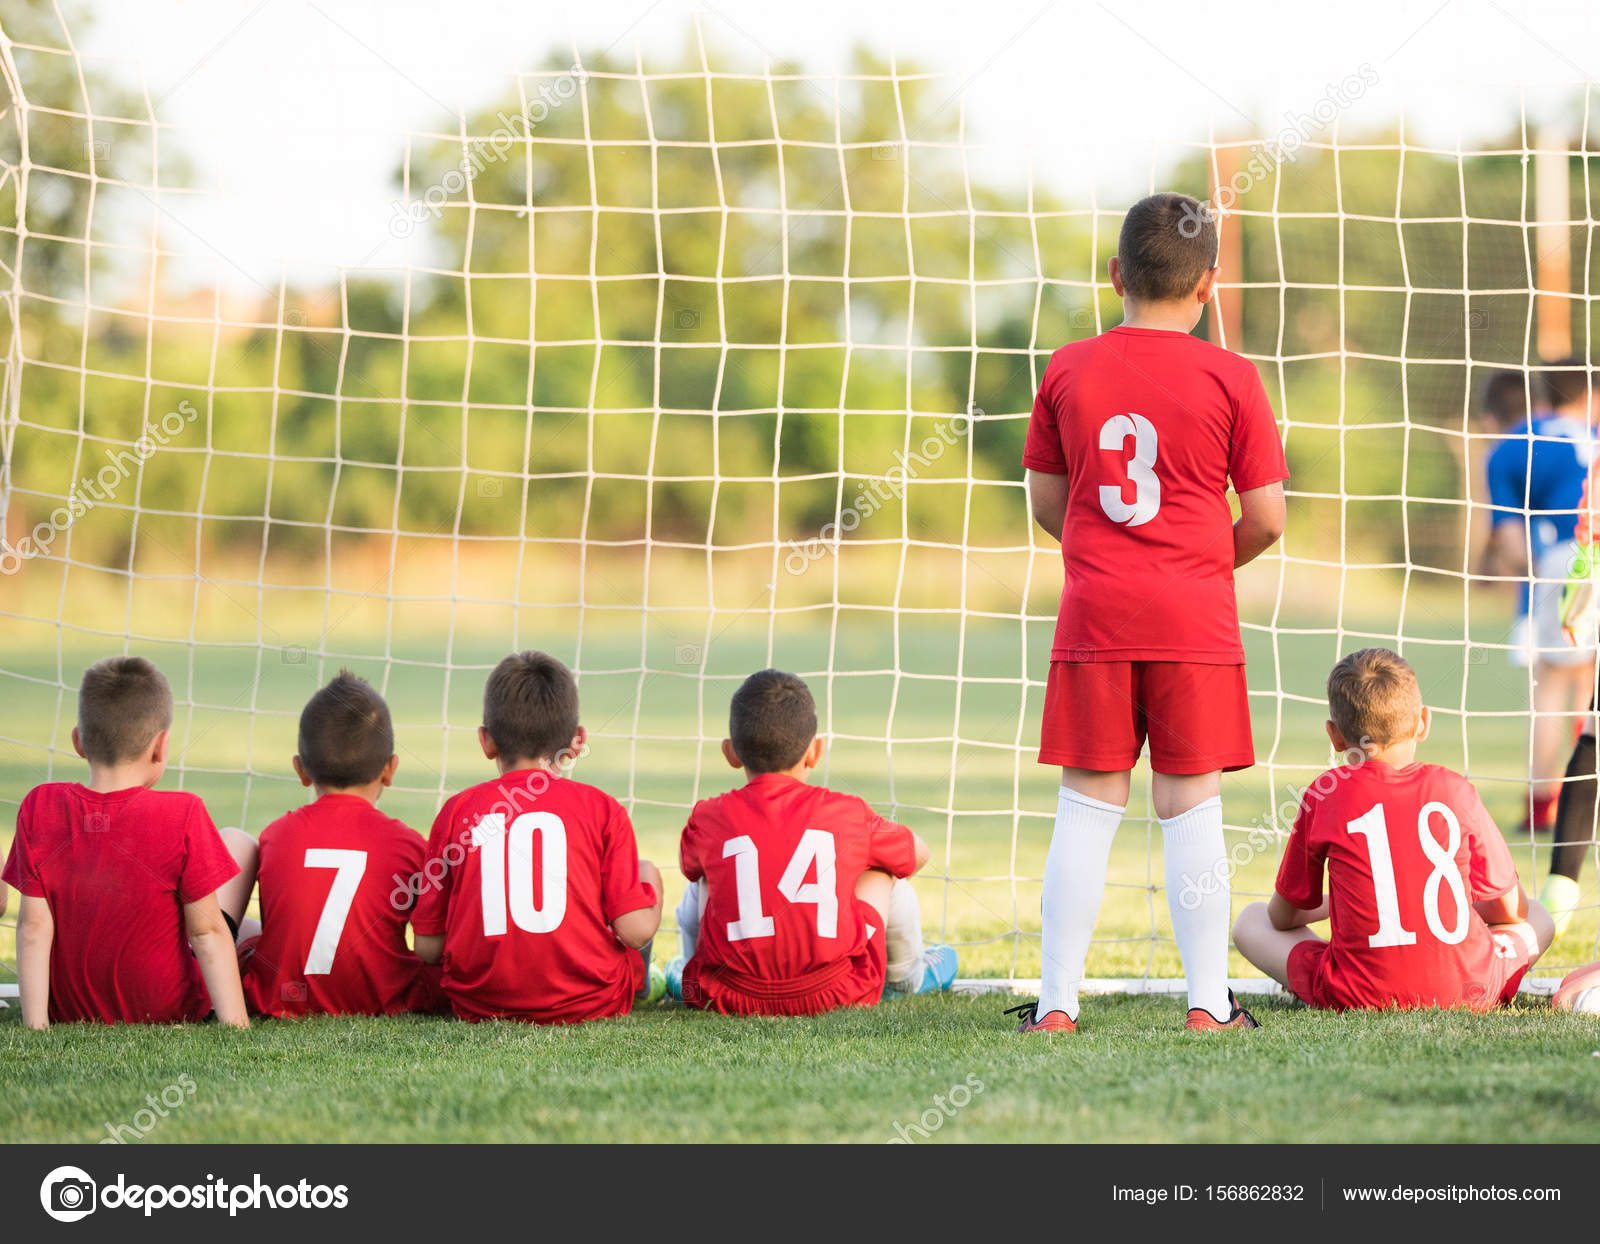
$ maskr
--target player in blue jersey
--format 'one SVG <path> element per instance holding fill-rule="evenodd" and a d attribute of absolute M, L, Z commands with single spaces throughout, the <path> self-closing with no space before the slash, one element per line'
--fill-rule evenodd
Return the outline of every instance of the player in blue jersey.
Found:
<path fill-rule="evenodd" d="M 1561 783 L 1557 767 L 1593 694 L 1595 649 L 1571 645 L 1562 633 L 1560 600 L 1575 547 L 1573 541 L 1578 506 L 1592 454 L 1588 385 L 1581 363 L 1567 362 L 1532 378 L 1516 371 L 1495 372 L 1486 385 L 1483 401 L 1484 414 L 1502 436 L 1487 461 L 1492 530 L 1481 568 L 1484 574 L 1525 578 L 1519 589 L 1519 617 L 1512 634 L 1512 663 L 1532 666 L 1533 745 L 1530 795 L 1525 832 L 1542 832 L 1552 827 Z M 1527 398 L 1530 386 L 1547 400 L 1528 415 Z"/>

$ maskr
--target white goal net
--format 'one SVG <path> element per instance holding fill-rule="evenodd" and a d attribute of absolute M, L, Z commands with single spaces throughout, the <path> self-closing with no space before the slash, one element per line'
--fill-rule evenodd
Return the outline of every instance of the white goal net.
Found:
<path fill-rule="evenodd" d="M 1125 206 L 1148 189 L 1184 189 L 1224 208 L 1221 298 L 1198 330 L 1257 363 L 1280 417 L 1293 475 L 1285 540 L 1239 577 L 1259 765 L 1224 783 L 1235 904 L 1267 894 L 1298 792 L 1327 765 L 1322 684 L 1339 654 L 1375 643 L 1399 647 L 1416 665 L 1437 719 L 1426 757 L 1467 771 L 1509 834 L 1528 807 L 1532 673 L 1510 661 L 1513 582 L 1478 571 L 1486 520 L 1479 393 L 1493 371 L 1518 371 L 1534 394 L 1552 362 L 1594 350 L 1591 83 L 1550 83 L 1538 101 L 1511 94 L 1498 138 L 1451 146 L 1415 136 L 1404 113 L 1355 123 L 1349 111 L 1378 76 L 1362 65 L 1281 124 L 1150 144 L 1073 170 L 993 142 L 968 116 L 961 77 L 862 49 L 831 70 L 728 51 L 696 23 L 673 48 L 531 47 L 524 68 L 400 126 L 334 114 L 283 119 L 304 145 L 383 144 L 393 173 L 366 258 L 324 265 L 290 253 L 272 270 L 236 259 L 208 232 L 231 202 L 217 156 L 256 136 L 172 120 L 134 59 L 81 44 L 78 10 L 41 5 L 0 18 L 0 398 L 0 846 L 28 787 L 81 773 L 69 740 L 81 670 L 112 652 L 149 655 L 171 679 L 178 706 L 168 783 L 203 794 L 216 821 L 256 830 L 303 798 L 289 766 L 299 708 L 341 666 L 371 678 L 393 705 L 402 767 L 384 807 L 424 830 L 443 796 L 486 775 L 474 742 L 483 677 L 508 650 L 545 648 L 577 670 L 592 747 L 577 771 L 628 804 L 642 847 L 671 877 L 687 808 L 735 780 L 718 755 L 731 691 L 756 668 L 800 672 L 815 691 L 830 747 L 822 780 L 861 795 L 931 841 L 935 863 L 918 882 L 928 935 L 960 946 L 964 977 L 1017 982 L 1038 976 L 1038 899 L 1057 776 L 1034 759 L 1060 570 L 1057 548 L 1031 526 L 1018 463 L 1032 395 L 1052 349 L 1118 322 L 1105 268 Z M 1119 838 L 1089 974 L 1131 989 L 1176 977 L 1155 825 L 1141 781 Z M 1597 956 L 1594 859 L 1579 911 L 1540 976 Z M 1529 890 L 1548 872 L 1548 842 L 1512 839 Z M 286 167 L 277 212 L 304 212 L 299 182 Z"/>

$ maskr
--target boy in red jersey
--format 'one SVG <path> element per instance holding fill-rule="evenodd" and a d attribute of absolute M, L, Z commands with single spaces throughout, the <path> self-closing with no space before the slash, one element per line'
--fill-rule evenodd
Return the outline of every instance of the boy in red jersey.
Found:
<path fill-rule="evenodd" d="M 416 898 L 416 882 L 425 858 L 425 840 L 413 829 L 380 813 L 374 805 L 398 768 L 390 712 L 382 697 L 364 680 L 343 671 L 309 700 L 300 717 L 294 768 L 303 785 L 314 787 L 318 799 L 275 820 L 259 836 L 260 933 L 240 943 L 241 968 L 246 1002 L 254 1013 L 283 1017 L 317 1014 L 388 1014 L 439 1007 L 438 970 L 424 964 L 406 945 L 406 924 Z"/>
<path fill-rule="evenodd" d="M 1332 1009 L 1457 1007 L 1483 1010 L 1513 1000 L 1524 973 L 1555 938 L 1551 917 L 1522 890 L 1509 849 L 1469 780 L 1445 768 L 1415 763 L 1416 746 L 1427 736 L 1430 720 L 1411 666 L 1392 651 L 1374 648 L 1349 654 L 1335 666 L 1328 680 L 1328 738 L 1350 762 L 1322 774 L 1303 797 L 1270 903 L 1245 907 L 1234 927 L 1234 940 L 1244 957 L 1312 1006 Z M 1326 918 L 1331 940 L 1324 941 L 1305 926 Z"/>
<path fill-rule="evenodd" d="M 1122 325 L 1056 351 L 1045 371 L 1031 417 L 1023 458 L 1032 513 L 1045 532 L 1061 541 L 1065 574 L 1044 705 L 1039 762 L 1061 767 L 1061 787 L 1042 891 L 1041 998 L 1026 1011 L 1020 1031 L 1069 1032 L 1076 1030 L 1079 985 L 1105 885 L 1110 849 L 1129 797 L 1131 769 L 1149 741 L 1154 807 L 1163 829 L 1167 901 L 1187 980 L 1190 1029 L 1256 1026 L 1230 998 L 1227 986 L 1228 885 L 1209 889 L 1193 907 L 1176 901 L 1186 877 L 1225 875 L 1219 774 L 1253 765 L 1253 747 L 1233 572 L 1269 548 L 1283 531 L 1286 465 L 1277 427 L 1259 376 L 1247 360 L 1189 335 L 1215 289 L 1218 233 L 1212 212 L 1187 195 L 1149 195 L 1128 211 L 1108 276 L 1126 306 Z M 1242 514 L 1233 522 L 1227 497 L 1230 482 Z"/>
<path fill-rule="evenodd" d="M 505 657 L 487 680 L 479 739 L 484 755 L 499 766 L 500 777 L 470 788 L 447 801 L 434 821 L 413 925 L 418 953 L 426 963 L 443 962 L 443 989 L 458 1017 L 469 1020 L 500 1018 L 555 1024 L 625 1015 L 638 996 L 657 996 L 649 962 L 650 944 L 660 922 L 662 885 L 657 868 L 638 858 L 633 828 L 624 807 L 600 790 L 563 776 L 559 765 L 582 751 L 587 735 L 580 723 L 577 684 L 563 663 L 538 651 Z"/>
<path fill-rule="evenodd" d="M 681 968 L 681 997 L 690 1006 L 728 1014 L 811 1015 L 846 1006 L 876 1004 L 885 993 L 947 990 L 956 973 L 956 954 L 948 945 L 923 948 L 915 893 L 904 880 L 928 861 L 928 847 L 913 831 L 879 817 L 863 800 L 806 783 L 823 753 L 815 706 L 805 682 L 791 674 L 766 669 L 748 677 L 733 697 L 723 758 L 748 776 L 744 788 L 697 803 L 680 838 L 680 865 L 691 886 L 677 912 L 688 958 Z"/>
<path fill-rule="evenodd" d="M 166 1023 L 202 1020 L 210 1014 L 229 1026 L 248 1027 L 231 931 L 243 917 L 255 873 L 255 841 L 239 829 L 218 832 L 197 795 L 153 790 L 167 766 L 173 700 L 168 682 L 146 659 L 126 656 L 104 659 L 88 669 L 80 686 L 73 747 L 89 764 L 89 783 L 46 782 L 24 797 L 3 879 L 19 891 L 17 962 L 23 1023 L 42 1030 L 51 1022 Z"/>

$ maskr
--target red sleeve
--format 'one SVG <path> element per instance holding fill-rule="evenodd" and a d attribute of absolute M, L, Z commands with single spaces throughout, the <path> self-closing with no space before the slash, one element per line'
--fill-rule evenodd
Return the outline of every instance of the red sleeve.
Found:
<path fill-rule="evenodd" d="M 695 831 L 694 813 L 692 812 L 680 836 L 679 852 L 680 868 L 685 878 L 691 882 L 696 882 L 704 876 L 704 867 L 699 858 L 698 845 L 698 835 Z"/>
<path fill-rule="evenodd" d="M 1047 367 L 1035 400 L 1029 422 L 1022 460 L 1024 468 L 1052 474 L 1066 474 L 1068 470 L 1061 443 L 1058 413 L 1056 407 L 1058 386 L 1053 367 Z"/>
<path fill-rule="evenodd" d="M 1229 476 L 1235 492 L 1241 493 L 1287 479 L 1289 474 L 1279 429 L 1259 374 L 1253 365 L 1245 361 L 1235 386 L 1235 412 L 1230 449 Z"/>
<path fill-rule="evenodd" d="M 33 797 L 32 791 L 23 800 L 19 808 L 14 839 L 4 869 L 0 874 L 0 879 L 18 890 L 21 894 L 31 897 L 45 897 L 44 888 L 35 868 L 28 845 Z"/>
<path fill-rule="evenodd" d="M 1469 855 L 1469 871 L 1470 901 L 1476 902 L 1497 898 L 1508 893 L 1519 884 L 1519 877 L 1511 851 L 1502 834 L 1482 803 L 1481 798 L 1469 782 L 1463 781 L 1464 791 L 1457 805 L 1464 811 L 1463 828 Z"/>
<path fill-rule="evenodd" d="M 896 878 L 910 877 L 917 869 L 915 834 L 908 827 L 883 819 L 863 801 L 862 806 L 866 817 L 868 836 L 868 866 L 886 871 Z"/>
<path fill-rule="evenodd" d="M 193 802 L 185 823 L 185 846 L 182 870 L 178 885 L 178 898 L 184 903 L 194 902 L 216 892 L 221 886 L 239 873 L 239 866 L 229 853 L 203 803 L 197 797 Z"/>
<path fill-rule="evenodd" d="M 1315 910 L 1323 901 L 1325 852 L 1313 843 L 1314 805 L 1303 798 L 1280 865 L 1275 885 L 1276 893 L 1297 909 L 1304 911 Z"/>
<path fill-rule="evenodd" d="M 454 819 L 454 811 L 459 795 L 446 801 L 434 820 L 428 840 L 423 867 L 418 880 L 416 901 L 411 914 L 411 924 L 415 934 L 433 936 L 445 934 L 449 894 L 454 873 L 446 854 Z"/>
<path fill-rule="evenodd" d="M 641 880 L 635 834 L 626 810 L 614 800 L 610 800 L 610 811 L 604 834 L 602 869 L 602 910 L 606 923 L 613 923 L 620 915 L 654 906 L 657 898 L 654 886 Z"/>

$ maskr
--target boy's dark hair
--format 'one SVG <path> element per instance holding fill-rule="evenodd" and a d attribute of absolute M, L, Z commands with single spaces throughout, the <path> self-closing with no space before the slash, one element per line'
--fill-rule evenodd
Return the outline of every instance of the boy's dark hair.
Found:
<path fill-rule="evenodd" d="M 540 651 L 525 651 L 505 657 L 492 672 L 484 689 L 483 724 L 504 760 L 553 761 L 569 748 L 580 724 L 579 699 L 574 675 L 561 661 Z"/>
<path fill-rule="evenodd" d="M 1507 426 L 1526 417 L 1528 410 L 1528 386 L 1523 374 L 1517 371 L 1501 370 L 1491 374 L 1485 383 L 1481 403 L 1484 413 L 1500 426 Z"/>
<path fill-rule="evenodd" d="M 805 682 L 796 675 L 768 668 L 749 676 L 736 691 L 730 705 L 729 738 L 742 765 L 752 773 L 781 772 L 799 763 L 816 734 L 818 722 L 814 700 Z"/>
<path fill-rule="evenodd" d="M 1334 666 L 1327 683 L 1330 717 L 1345 740 L 1351 747 L 1366 742 L 1381 747 L 1403 740 L 1414 734 L 1423 708 L 1418 680 L 1410 664 L 1393 651 L 1382 648 L 1368 648 L 1348 654 Z"/>
<path fill-rule="evenodd" d="M 140 757 L 161 731 L 171 728 L 173 717 L 173 696 L 167 679 L 145 657 L 123 656 L 102 659 L 84 673 L 78 693 L 78 741 L 88 761 L 109 766 Z"/>
<path fill-rule="evenodd" d="M 316 785 L 338 789 L 362 786 L 377 780 L 395 752 L 391 715 L 385 700 L 368 681 L 342 669 L 337 676 L 312 696 L 299 716 L 298 753 L 302 764 Z"/>
<path fill-rule="evenodd" d="M 1576 406 L 1588 406 L 1592 383 L 1588 366 L 1582 358 L 1572 357 L 1560 361 L 1544 374 L 1545 387 L 1551 407 L 1557 411 Z"/>
<path fill-rule="evenodd" d="M 1218 227 L 1215 212 L 1191 196 L 1166 191 L 1141 199 L 1130 208 L 1120 230 L 1117 255 L 1125 295 L 1138 301 L 1165 301 L 1184 298 L 1191 294 L 1207 272 L 1218 263 Z"/>

